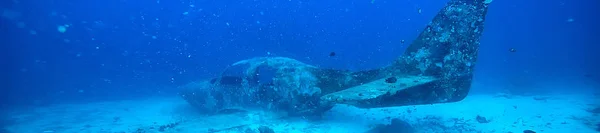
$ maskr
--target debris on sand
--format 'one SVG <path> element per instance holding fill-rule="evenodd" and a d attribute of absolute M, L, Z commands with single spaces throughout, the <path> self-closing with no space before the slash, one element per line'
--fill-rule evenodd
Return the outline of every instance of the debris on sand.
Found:
<path fill-rule="evenodd" d="M 482 116 L 478 115 L 476 117 L 477 122 L 482 123 L 489 123 L 490 121 L 490 120 Z"/>
<path fill-rule="evenodd" d="M 266 126 L 261 126 L 258 128 L 259 132 L 260 133 L 275 133 L 274 130 Z"/>
<path fill-rule="evenodd" d="M 415 129 L 407 122 L 397 118 L 393 118 L 395 119 L 392 119 L 390 124 L 388 125 L 384 125 L 382 124 L 378 125 L 367 133 L 414 133 L 415 131 Z"/>

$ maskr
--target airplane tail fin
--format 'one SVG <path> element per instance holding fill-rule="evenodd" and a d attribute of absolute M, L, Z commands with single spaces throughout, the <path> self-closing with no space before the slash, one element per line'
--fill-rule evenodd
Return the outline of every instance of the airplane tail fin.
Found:
<path fill-rule="evenodd" d="M 364 108 L 397 106 L 423 104 L 429 104 L 460 101 L 465 98 L 470 89 L 472 80 L 474 67 L 476 64 L 480 41 L 484 27 L 488 6 L 492 0 L 451 0 L 433 19 L 428 25 L 399 58 L 398 58 L 389 66 L 379 69 L 377 73 L 370 71 L 366 71 L 356 72 L 351 75 L 358 75 L 358 77 L 370 77 L 369 81 L 354 87 L 324 96 L 322 99 L 329 102 L 349 104 Z M 387 83 L 386 77 L 393 77 L 397 82 L 391 83 Z M 361 94 L 356 97 L 355 94 Z"/>

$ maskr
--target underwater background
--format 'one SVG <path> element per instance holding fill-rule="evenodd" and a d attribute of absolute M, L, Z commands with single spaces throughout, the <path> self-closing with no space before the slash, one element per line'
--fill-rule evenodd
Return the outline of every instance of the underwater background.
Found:
<path fill-rule="evenodd" d="M 422 1 L 412 0 L 333 0 L 327 1 L 305 0 L 152 0 L 146 1 L 130 0 L 80 1 L 66 0 L 3 0 L 0 4 L 2 16 L 0 20 L 2 74 L 1 78 L 0 107 L 3 113 L 11 112 L 24 108 L 65 104 L 80 104 L 120 100 L 145 99 L 156 97 L 178 97 L 179 87 L 194 81 L 216 77 L 229 65 L 237 61 L 258 56 L 284 56 L 323 68 L 345 69 L 358 71 L 381 67 L 389 64 L 404 51 L 445 4 L 447 0 Z M 600 21 L 598 16 L 600 0 L 532 0 L 528 1 L 506 0 L 495 0 L 489 8 L 481 43 L 471 94 L 490 94 L 507 93 L 513 95 L 597 94 L 600 90 L 600 43 L 598 34 Z M 539 112 L 547 109 L 534 109 L 529 112 Z M 5 122 L 4 127 L 16 122 Z M 12 116 L 3 114 L 6 119 Z"/>

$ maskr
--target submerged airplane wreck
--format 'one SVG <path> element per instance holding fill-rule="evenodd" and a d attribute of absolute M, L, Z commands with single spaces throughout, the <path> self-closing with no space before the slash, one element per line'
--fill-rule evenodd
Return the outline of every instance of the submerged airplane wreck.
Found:
<path fill-rule="evenodd" d="M 212 114 L 230 110 L 265 110 L 285 113 L 289 116 L 297 116 L 318 115 L 330 109 L 336 104 L 347 104 L 362 108 L 371 108 L 455 102 L 464 99 L 469 92 L 476 63 L 480 40 L 484 27 L 485 18 L 490 0 L 450 0 L 444 8 L 439 12 L 407 50 L 390 65 L 376 69 L 356 72 L 345 70 L 326 69 L 320 68 L 292 59 L 284 57 L 260 57 L 239 61 L 226 68 L 220 77 L 209 80 L 195 82 L 182 86 L 181 96 L 190 104 L 204 113 Z"/>

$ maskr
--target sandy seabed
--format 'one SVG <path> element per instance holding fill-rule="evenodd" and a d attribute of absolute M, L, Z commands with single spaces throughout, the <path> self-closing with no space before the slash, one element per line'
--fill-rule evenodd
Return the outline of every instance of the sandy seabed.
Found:
<path fill-rule="evenodd" d="M 521 133 L 525 130 L 532 130 L 538 133 L 596 133 L 596 125 L 600 119 L 598 115 L 590 112 L 598 98 L 591 95 L 551 95 L 529 96 L 512 96 L 504 94 L 497 94 L 493 95 L 472 95 L 460 102 L 440 104 L 371 109 L 361 109 L 344 105 L 338 105 L 326 113 L 323 120 L 310 120 L 299 118 L 283 118 L 271 113 L 255 111 L 222 115 L 208 116 L 197 113 L 184 101 L 177 97 L 167 97 L 120 101 L 114 101 L 80 104 L 65 104 L 40 107 L 32 107 L 20 109 L 9 114 L 10 119 L 14 124 L 7 126 L 7 130 L 12 133 L 194 133 L 217 132 L 249 133 L 256 132 L 259 126 L 268 126 L 278 133 L 363 133 L 378 124 L 388 124 L 392 118 L 400 118 L 411 124 L 418 132 L 427 133 L 439 132 L 448 133 Z M 476 116 L 480 116 L 479 121 Z M 486 118 L 483 122 L 481 118 Z"/>

